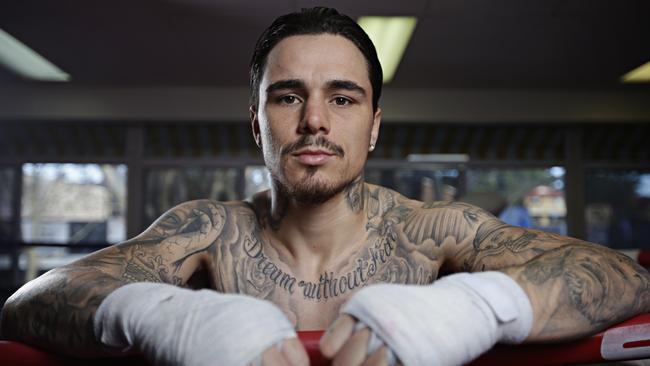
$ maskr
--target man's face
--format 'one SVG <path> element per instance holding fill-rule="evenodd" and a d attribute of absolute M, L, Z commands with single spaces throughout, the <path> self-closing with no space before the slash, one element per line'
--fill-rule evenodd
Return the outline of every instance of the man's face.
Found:
<path fill-rule="evenodd" d="M 361 174 L 370 144 L 375 144 L 378 134 L 381 112 L 378 108 L 373 114 L 372 101 L 372 89 L 364 56 L 351 41 L 341 36 L 323 34 L 294 36 L 283 39 L 269 53 L 259 92 L 259 105 L 251 108 L 251 115 L 254 137 L 262 147 L 265 162 L 276 182 L 297 200 L 316 203 L 325 201 Z"/>

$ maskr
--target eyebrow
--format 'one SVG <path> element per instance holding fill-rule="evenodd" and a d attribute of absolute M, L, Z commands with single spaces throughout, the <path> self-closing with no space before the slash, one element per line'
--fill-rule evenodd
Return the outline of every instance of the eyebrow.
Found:
<path fill-rule="evenodd" d="M 327 83 L 328 89 L 334 90 L 341 89 L 356 92 L 364 96 L 366 95 L 366 90 L 356 83 L 352 81 L 348 80 L 332 80 Z"/>
<path fill-rule="evenodd" d="M 278 90 L 293 89 L 299 89 L 306 90 L 306 85 L 302 80 L 296 79 L 286 79 L 277 81 L 269 85 L 266 89 L 266 94 L 271 93 Z M 352 81 L 348 80 L 336 79 L 327 82 L 327 88 L 331 90 L 346 90 L 356 92 L 362 95 L 362 96 L 366 96 L 366 92 L 364 88 Z"/>
<path fill-rule="evenodd" d="M 285 80 L 280 80 L 269 85 L 266 89 L 267 94 L 278 90 L 293 89 L 306 89 L 306 86 L 304 82 L 298 79 L 287 79 Z"/>

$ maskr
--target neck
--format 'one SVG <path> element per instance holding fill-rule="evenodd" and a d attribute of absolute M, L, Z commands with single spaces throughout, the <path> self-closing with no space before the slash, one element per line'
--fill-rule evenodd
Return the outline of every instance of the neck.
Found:
<path fill-rule="evenodd" d="M 270 230 L 270 236 L 278 239 L 281 244 L 281 252 L 286 249 L 287 253 L 293 260 L 297 267 L 314 270 L 318 273 L 332 264 L 345 253 L 353 251 L 365 242 L 365 226 L 366 216 L 364 212 L 367 188 L 361 175 L 349 184 L 344 190 L 322 203 L 315 204 L 299 202 L 282 194 L 280 189 L 271 189 L 271 200 L 270 215 L 267 226 Z"/>

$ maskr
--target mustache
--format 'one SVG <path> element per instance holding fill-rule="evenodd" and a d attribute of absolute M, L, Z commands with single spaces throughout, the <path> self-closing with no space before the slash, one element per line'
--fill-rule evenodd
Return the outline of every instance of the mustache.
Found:
<path fill-rule="evenodd" d="M 324 136 L 302 135 L 298 140 L 285 146 L 281 150 L 281 155 L 291 154 L 305 147 L 312 146 L 326 149 L 330 152 L 343 158 L 345 154 L 343 148 L 336 144 L 330 141 Z"/>

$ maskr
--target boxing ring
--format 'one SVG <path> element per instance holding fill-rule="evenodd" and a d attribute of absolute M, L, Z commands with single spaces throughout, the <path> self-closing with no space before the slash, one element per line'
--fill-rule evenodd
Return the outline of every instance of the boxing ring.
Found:
<path fill-rule="evenodd" d="M 528 366 L 543 366 L 594 363 L 621 360 L 628 360 L 650 358 L 650 314 L 642 314 L 610 328 L 589 338 L 560 344 L 505 346 L 498 345 L 471 363 L 470 366 L 486 366 L 490 365 L 511 366 L 524 364 Z M 0 341 L 0 365 L 7 366 L 75 366 L 88 365 L 90 361 L 59 356 L 18 342 Z M 320 366 L 330 364 L 319 352 L 318 343 L 323 331 L 304 331 L 298 333 L 300 339 L 306 348 L 313 366 Z M 130 366 L 142 366 L 147 364 L 143 359 L 131 357 L 119 360 L 121 365 Z M 115 359 L 97 359 L 92 361 L 93 365 L 107 366 L 115 364 Z"/>

